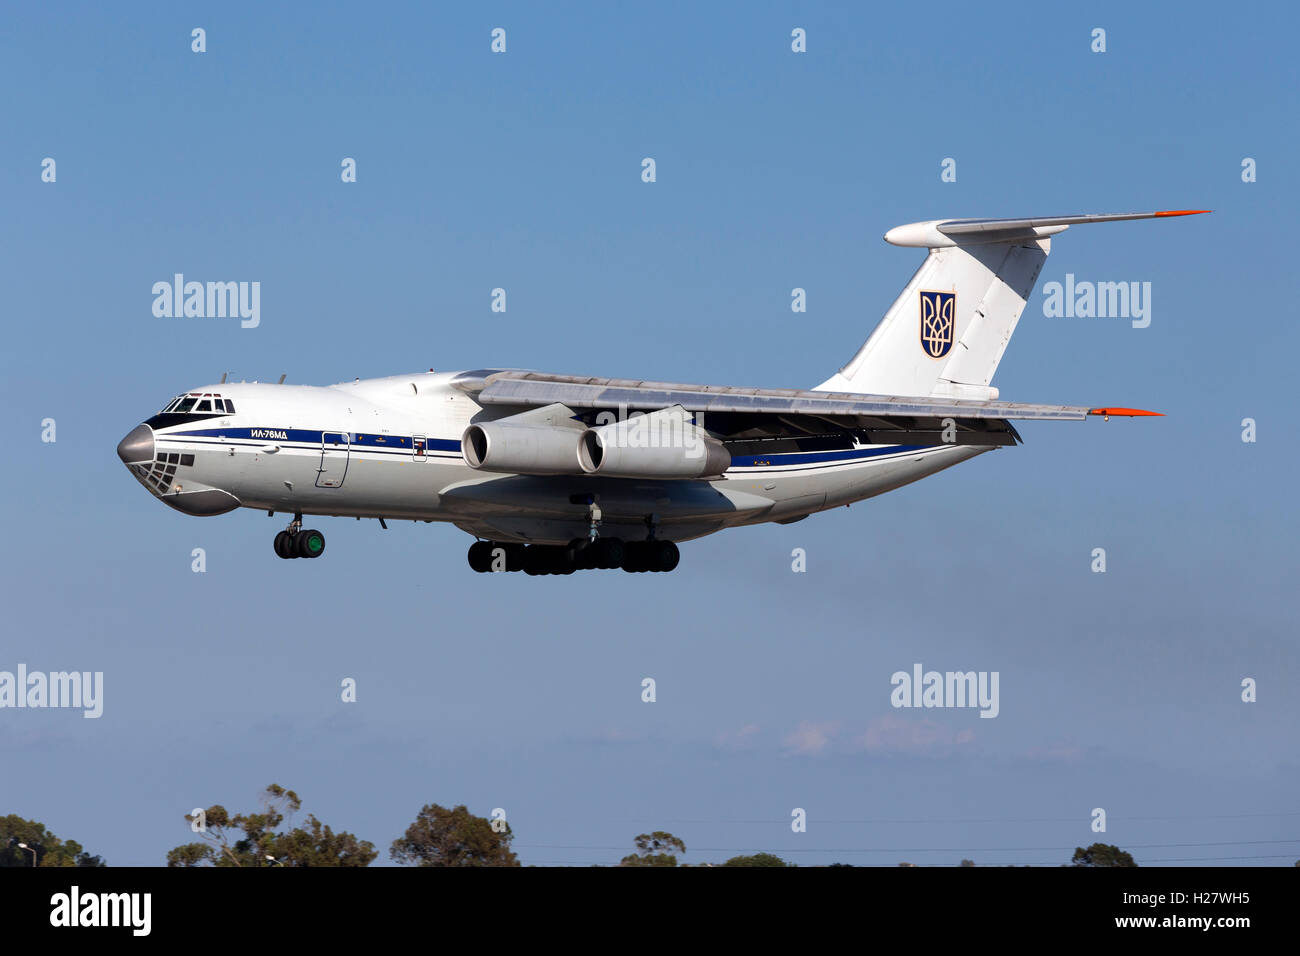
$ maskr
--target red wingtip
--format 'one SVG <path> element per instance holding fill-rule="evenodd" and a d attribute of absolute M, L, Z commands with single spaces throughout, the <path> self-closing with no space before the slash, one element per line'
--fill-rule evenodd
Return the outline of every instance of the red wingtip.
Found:
<path fill-rule="evenodd" d="M 1088 410 L 1090 415 L 1135 417 L 1140 416 L 1152 416 L 1163 417 L 1164 413 L 1146 410 L 1118 407 L 1112 408 L 1096 408 Z"/>
<path fill-rule="evenodd" d="M 1210 213 L 1213 210 L 1171 210 L 1169 211 L 1157 211 L 1155 214 L 1156 217 L 1171 217 Z"/>

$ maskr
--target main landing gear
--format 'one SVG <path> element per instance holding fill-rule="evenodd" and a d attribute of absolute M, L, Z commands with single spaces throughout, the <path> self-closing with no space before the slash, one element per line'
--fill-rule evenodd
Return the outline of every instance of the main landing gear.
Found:
<path fill-rule="evenodd" d="M 325 540 L 323 534 L 313 529 L 305 530 L 301 529 L 302 515 L 298 512 L 286 530 L 280 532 L 274 537 L 273 545 L 276 555 L 282 559 L 299 558 L 317 558 L 324 552 Z"/>
<path fill-rule="evenodd" d="M 652 539 L 638 542 L 626 542 L 618 538 L 576 538 L 567 545 L 526 545 L 485 541 L 479 541 L 469 547 L 468 562 L 474 571 L 482 573 L 497 571 L 523 571 L 528 575 L 551 574 L 570 574 L 577 570 L 622 568 L 629 573 L 650 572 L 670 572 L 677 567 L 680 557 L 678 546 L 670 541 Z"/>

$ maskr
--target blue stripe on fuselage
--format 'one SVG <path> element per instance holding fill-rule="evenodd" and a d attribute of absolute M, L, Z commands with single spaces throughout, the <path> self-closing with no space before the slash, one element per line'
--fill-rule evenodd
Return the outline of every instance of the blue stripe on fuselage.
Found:
<path fill-rule="evenodd" d="M 269 442 L 279 441 L 321 445 L 325 435 L 348 434 L 351 446 L 371 447 L 379 449 L 412 449 L 412 436 L 380 435 L 304 429 L 245 427 L 241 428 L 226 428 L 160 433 L 157 437 L 161 439 L 177 437 L 216 438 Z M 430 450 L 461 452 L 461 443 L 459 439 L 425 438 L 426 448 Z"/>
<path fill-rule="evenodd" d="M 206 442 L 221 439 L 236 441 L 277 442 L 297 443 L 319 447 L 327 435 L 348 434 L 351 447 L 376 451 L 411 452 L 412 436 L 373 434 L 287 428 L 241 427 L 158 433 L 157 439 L 188 438 Z M 732 468 L 754 468 L 855 462 L 882 456 L 902 454 L 933 448 L 925 445 L 889 445 L 878 447 L 818 452 L 776 452 L 765 455 L 750 455 L 732 456 Z M 462 445 L 459 439 L 425 438 L 426 449 L 431 452 L 462 453 Z"/>
<path fill-rule="evenodd" d="M 911 452 L 932 446 L 892 445 L 877 448 L 844 450 L 840 451 L 799 453 L 773 453 L 768 455 L 746 456 L 732 456 L 732 467 L 755 467 L 833 462 L 859 460 L 880 456 Z"/>

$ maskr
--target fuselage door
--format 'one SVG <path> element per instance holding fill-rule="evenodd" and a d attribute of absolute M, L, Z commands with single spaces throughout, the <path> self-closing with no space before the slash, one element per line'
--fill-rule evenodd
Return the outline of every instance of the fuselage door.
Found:
<path fill-rule="evenodd" d="M 348 433 L 332 432 L 323 432 L 321 459 L 315 483 L 317 487 L 326 488 L 340 487 L 343 483 L 348 466 L 350 451 L 350 442 Z"/>
<path fill-rule="evenodd" d="M 413 457 L 415 461 L 423 461 L 427 460 L 427 441 L 426 436 L 420 435 L 414 435 L 412 441 Z"/>

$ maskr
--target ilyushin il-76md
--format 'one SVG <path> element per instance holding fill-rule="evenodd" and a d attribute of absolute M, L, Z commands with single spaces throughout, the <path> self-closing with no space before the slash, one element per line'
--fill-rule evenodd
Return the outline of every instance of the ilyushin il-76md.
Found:
<path fill-rule="evenodd" d="M 273 539 L 279 558 L 320 558 L 326 545 L 321 531 L 302 527 L 306 515 L 449 522 L 476 538 L 467 555 L 472 570 L 562 574 L 584 569 L 669 572 L 679 564 L 679 543 L 727 529 L 768 522 L 786 523 L 888 492 L 1020 439 L 1012 421 L 1158 414 L 1133 408 L 1004 403 L 991 382 L 1056 236 L 1071 225 L 1188 215 L 1202 210 L 1016 219 L 944 219 L 898 226 L 883 236 L 892 245 L 928 249 L 926 259 L 858 352 L 828 380 L 810 390 L 677 384 L 490 368 L 386 377 L 325 386 L 222 382 L 185 391 L 121 439 L 117 454 L 141 484 L 164 503 L 188 515 L 215 516 L 243 507 L 293 517 Z"/>

